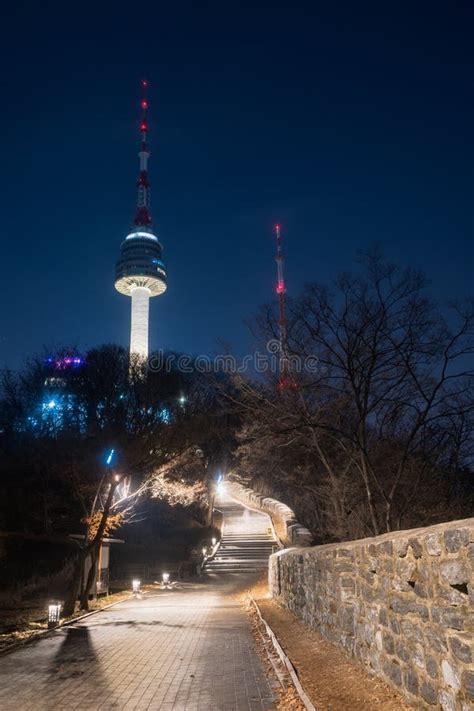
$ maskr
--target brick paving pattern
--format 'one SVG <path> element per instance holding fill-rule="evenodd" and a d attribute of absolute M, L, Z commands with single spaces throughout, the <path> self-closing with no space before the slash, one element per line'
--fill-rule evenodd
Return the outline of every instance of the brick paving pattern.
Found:
<path fill-rule="evenodd" d="M 255 648 L 247 617 L 232 594 L 246 585 L 244 575 L 210 577 L 207 581 L 183 584 L 173 591 L 158 591 L 121 603 L 0 658 L 0 710 L 7 711 L 109 710 L 212 711 L 261 711 L 273 708 L 273 695 Z"/>

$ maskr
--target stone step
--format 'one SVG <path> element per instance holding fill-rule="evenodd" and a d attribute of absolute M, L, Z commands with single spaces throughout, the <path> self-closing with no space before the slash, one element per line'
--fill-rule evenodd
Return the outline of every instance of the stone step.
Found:
<path fill-rule="evenodd" d="M 222 568 L 218 568 L 206 566 L 205 570 L 209 572 L 217 573 L 238 572 L 242 573 L 246 572 L 263 571 L 267 570 L 269 568 L 263 565 L 261 566 L 244 566 L 240 565 L 238 566 L 230 566 Z"/>
<path fill-rule="evenodd" d="M 271 550 L 275 545 L 270 543 L 260 546 L 242 546 L 236 545 L 220 546 L 217 551 L 231 553 L 234 551 L 239 551 L 246 554 L 250 554 L 254 551 L 261 552 L 265 552 Z"/>
<path fill-rule="evenodd" d="M 268 560 L 273 551 L 276 543 L 270 530 L 269 520 L 264 516 L 245 510 L 239 505 L 231 501 L 224 501 L 219 507 L 224 516 L 224 533 L 215 557 L 207 562 L 205 569 L 209 574 L 217 576 L 226 574 L 233 575 L 264 571 L 268 569 Z"/>
<path fill-rule="evenodd" d="M 256 560 L 263 560 L 268 561 L 269 555 L 254 555 L 250 556 L 228 555 L 225 556 L 221 555 L 217 555 L 210 560 L 220 561 L 233 560 L 243 561 L 247 560 L 251 561 Z"/>
<path fill-rule="evenodd" d="M 222 541 L 240 541 L 244 543 L 247 542 L 260 542 L 271 541 L 274 539 L 268 535 L 256 536 L 247 536 L 249 537 L 224 535 L 222 538 Z"/>

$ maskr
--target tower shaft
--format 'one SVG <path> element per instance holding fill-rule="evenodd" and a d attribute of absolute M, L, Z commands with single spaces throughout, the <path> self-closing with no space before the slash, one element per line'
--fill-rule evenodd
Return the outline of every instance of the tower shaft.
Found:
<path fill-rule="evenodd" d="M 149 318 L 149 306 L 150 292 L 149 288 L 137 286 L 131 290 L 131 326 L 130 353 L 137 355 L 141 358 L 148 358 L 148 340 Z"/>

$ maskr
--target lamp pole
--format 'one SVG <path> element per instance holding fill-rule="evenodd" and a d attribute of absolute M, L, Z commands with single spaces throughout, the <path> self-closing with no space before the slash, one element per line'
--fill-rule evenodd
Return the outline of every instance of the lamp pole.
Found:
<path fill-rule="evenodd" d="M 214 506 L 216 494 L 216 482 L 212 478 L 210 487 L 209 506 L 207 520 L 207 524 L 209 527 L 213 527 L 213 522 Z"/>

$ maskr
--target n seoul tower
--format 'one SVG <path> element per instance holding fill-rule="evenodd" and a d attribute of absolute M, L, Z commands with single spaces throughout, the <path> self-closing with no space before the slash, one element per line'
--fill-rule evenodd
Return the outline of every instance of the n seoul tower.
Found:
<path fill-rule="evenodd" d="M 140 168 L 137 186 L 138 190 L 136 215 L 130 232 L 122 243 L 119 260 L 116 265 L 115 288 L 121 293 L 131 297 L 131 323 L 130 356 L 135 355 L 143 359 L 148 359 L 149 305 L 149 298 L 163 293 L 167 286 L 166 268 L 162 260 L 162 246 L 153 230 L 150 209 L 150 186 L 148 178 L 148 160 L 150 156 L 147 139 L 148 129 L 147 111 L 148 107 L 147 92 L 148 82 L 144 79 L 141 84 L 143 92 L 141 102 L 142 115 L 140 123 L 141 139 L 141 146 L 139 154 Z"/>

